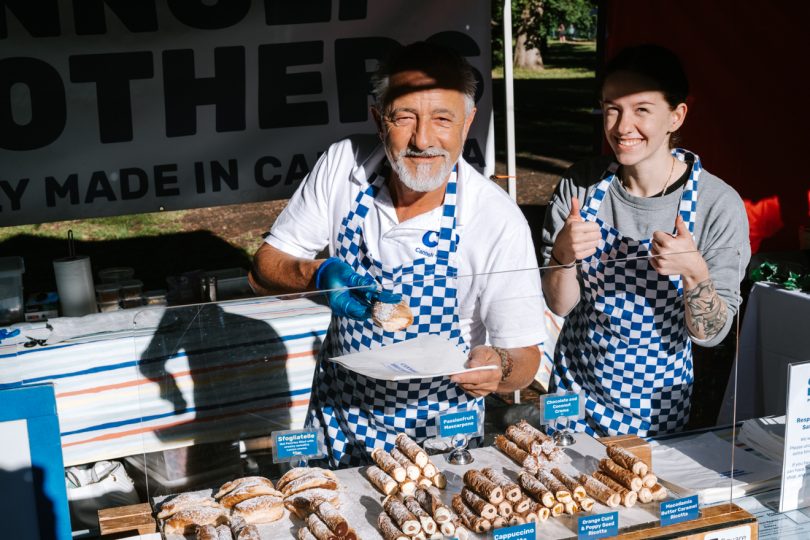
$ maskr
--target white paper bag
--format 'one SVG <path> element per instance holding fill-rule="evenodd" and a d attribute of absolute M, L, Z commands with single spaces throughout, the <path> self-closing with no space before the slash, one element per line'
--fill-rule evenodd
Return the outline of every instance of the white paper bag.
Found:
<path fill-rule="evenodd" d="M 98 510 L 106 508 L 125 506 L 140 503 L 139 498 L 131 479 L 120 462 L 114 461 L 102 461 L 94 464 L 92 468 L 70 467 L 65 469 L 67 492 L 71 515 L 72 527 L 75 530 L 83 528 L 98 528 Z"/>

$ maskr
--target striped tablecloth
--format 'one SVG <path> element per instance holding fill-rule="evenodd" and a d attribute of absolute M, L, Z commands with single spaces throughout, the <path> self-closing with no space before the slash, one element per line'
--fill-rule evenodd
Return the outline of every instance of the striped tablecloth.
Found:
<path fill-rule="evenodd" d="M 0 388 L 22 384 L 54 383 L 66 466 L 211 441 L 234 440 L 302 426 L 308 405 L 315 358 L 330 321 L 330 310 L 307 299 L 285 300 L 253 299 L 216 304 L 130 311 L 131 327 L 99 332 L 51 345 L 24 347 L 21 340 L 15 347 L 4 346 L 0 359 Z M 104 320 L 105 313 L 81 318 L 90 327 Z"/>

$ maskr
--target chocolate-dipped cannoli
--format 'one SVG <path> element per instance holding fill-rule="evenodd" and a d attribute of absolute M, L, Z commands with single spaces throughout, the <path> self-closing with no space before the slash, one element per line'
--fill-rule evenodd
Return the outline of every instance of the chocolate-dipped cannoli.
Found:
<path fill-rule="evenodd" d="M 650 490 L 654 501 L 661 501 L 667 498 L 668 493 L 666 488 L 660 484 L 656 483 Z"/>
<path fill-rule="evenodd" d="M 592 476 L 596 479 L 615 492 L 620 496 L 622 504 L 628 508 L 633 507 L 637 500 L 637 493 L 626 488 L 601 471 L 595 471 Z"/>
<path fill-rule="evenodd" d="M 523 468 L 534 474 L 536 473 L 539 468 L 537 457 L 531 455 L 520 448 L 513 442 L 503 435 L 497 435 L 494 441 L 495 445 L 498 449 L 509 457 Z"/>
<path fill-rule="evenodd" d="M 467 506 L 480 516 L 491 521 L 498 515 L 498 510 L 495 505 L 482 498 L 465 486 L 460 492 L 462 499 Z"/>
<path fill-rule="evenodd" d="M 392 520 L 388 514 L 384 512 L 381 512 L 378 517 L 378 527 L 383 535 L 384 540 L 410 540 L 409 536 L 403 533 Z"/>
<path fill-rule="evenodd" d="M 631 452 L 622 447 L 615 444 L 611 444 L 606 447 L 607 455 L 615 462 L 626 469 L 630 470 L 639 477 L 644 477 L 649 471 L 648 465 L 642 460 Z"/>
<path fill-rule="evenodd" d="M 535 501 L 528 497 L 524 497 L 517 501 L 513 503 L 513 512 L 519 514 L 523 514 L 527 512 L 534 505 Z"/>
<path fill-rule="evenodd" d="M 319 518 L 317 514 L 313 513 L 306 517 L 306 521 L 307 527 L 313 535 L 319 540 L 338 540 L 338 536 Z"/>
<path fill-rule="evenodd" d="M 404 482 L 407 477 L 407 470 L 399 464 L 390 454 L 381 448 L 378 448 L 372 451 L 371 456 L 376 465 L 395 480 L 400 483 Z"/>
<path fill-rule="evenodd" d="M 588 495 L 605 505 L 612 508 L 618 507 L 621 502 L 621 497 L 602 482 L 589 475 L 581 474 L 578 479 L 585 489 Z"/>
<path fill-rule="evenodd" d="M 530 454 L 537 456 L 543 453 L 541 443 L 535 440 L 535 438 L 529 433 L 513 425 L 506 427 L 505 436 L 515 443 L 521 449 Z"/>
<path fill-rule="evenodd" d="M 566 486 L 561 482 L 550 472 L 546 470 L 539 470 L 536 477 L 550 490 L 551 490 L 555 497 L 559 502 L 566 503 L 572 500 L 572 495 Z"/>
<path fill-rule="evenodd" d="M 473 532 L 483 533 L 491 529 L 492 526 L 490 521 L 483 518 L 474 513 L 464 502 L 460 494 L 456 494 L 452 500 L 452 508 L 458 515 L 464 525 Z"/>
<path fill-rule="evenodd" d="M 347 521 L 331 503 L 327 501 L 322 501 L 316 508 L 316 512 L 323 522 L 337 535 L 341 537 L 345 537 L 350 528 Z"/>
<path fill-rule="evenodd" d="M 523 490 L 545 506 L 551 508 L 557 502 L 553 492 L 535 477 L 526 472 L 522 472 L 518 478 L 520 485 L 523 489 Z"/>
<path fill-rule="evenodd" d="M 651 488 L 657 484 L 658 482 L 656 475 L 651 472 L 646 473 L 648 474 L 642 476 L 642 483 L 644 487 Z"/>
<path fill-rule="evenodd" d="M 429 535 L 433 535 L 437 530 L 437 524 L 433 518 L 418 502 L 413 496 L 404 497 L 403 501 L 407 509 L 410 511 L 419 519 L 422 530 Z"/>
<path fill-rule="evenodd" d="M 578 501 L 587 496 L 587 493 L 584 487 L 574 478 L 558 468 L 553 468 L 551 472 L 562 484 L 566 486 L 571 493 L 575 501 Z"/>
<path fill-rule="evenodd" d="M 426 452 L 414 441 L 404 433 L 400 433 L 396 439 L 396 446 L 413 462 L 420 468 L 424 468 L 429 460 Z"/>
<path fill-rule="evenodd" d="M 505 499 L 512 502 L 516 502 L 522 499 L 523 495 L 521 491 L 520 486 L 506 476 L 502 473 L 488 467 L 481 470 L 482 474 L 503 489 Z"/>
<path fill-rule="evenodd" d="M 420 523 L 416 516 L 407 509 L 402 500 L 395 496 L 389 496 L 383 502 L 383 508 L 400 530 L 407 535 L 412 536 L 418 533 L 421 529 Z"/>
<path fill-rule="evenodd" d="M 615 481 L 626 488 L 636 492 L 640 490 L 643 485 L 641 478 L 638 477 L 631 471 L 622 467 L 609 458 L 600 459 L 599 466 L 600 470 L 601 470 Z"/>
<path fill-rule="evenodd" d="M 637 493 L 638 497 L 638 501 L 642 504 L 652 502 L 653 498 L 650 488 L 642 487 Z"/>
<path fill-rule="evenodd" d="M 420 506 L 432 516 L 437 523 L 441 524 L 450 521 L 452 514 L 451 510 L 442 502 L 439 492 L 435 488 L 417 489 L 414 495 L 415 499 L 419 502 Z"/>
<path fill-rule="evenodd" d="M 497 504 L 504 500 L 503 489 L 498 486 L 477 470 L 471 469 L 466 472 L 463 478 L 465 485 L 481 497 L 493 504 Z"/>
<path fill-rule="evenodd" d="M 398 484 L 392 477 L 376 466 L 369 466 L 365 472 L 366 476 L 375 487 L 385 495 L 390 495 L 394 493 L 398 490 Z"/>
<path fill-rule="evenodd" d="M 421 469 L 415 464 L 396 447 L 390 451 L 390 455 L 394 460 L 398 462 L 401 467 L 405 468 L 407 478 L 415 481 L 419 479 L 421 475 Z"/>

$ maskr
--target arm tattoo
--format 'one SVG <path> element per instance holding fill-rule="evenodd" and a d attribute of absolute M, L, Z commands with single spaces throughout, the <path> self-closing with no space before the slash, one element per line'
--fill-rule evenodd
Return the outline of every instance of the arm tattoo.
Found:
<path fill-rule="evenodd" d="M 728 315 L 725 303 L 719 296 L 711 279 L 700 282 L 694 289 L 684 291 L 684 297 L 687 309 L 686 318 L 688 328 L 691 335 L 698 339 L 708 339 L 714 337 L 724 328 Z"/>

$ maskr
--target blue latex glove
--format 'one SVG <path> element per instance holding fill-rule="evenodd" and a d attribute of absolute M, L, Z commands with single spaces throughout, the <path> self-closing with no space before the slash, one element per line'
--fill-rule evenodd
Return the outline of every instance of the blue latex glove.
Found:
<path fill-rule="evenodd" d="M 338 316 L 361 320 L 369 319 L 372 314 L 372 303 L 378 301 L 389 303 L 399 303 L 402 295 L 377 290 L 377 283 L 371 275 L 359 275 L 345 262 L 335 257 L 331 257 L 321 264 L 315 276 L 315 285 L 320 290 L 328 290 L 327 295 L 329 304 L 334 314 Z"/>

